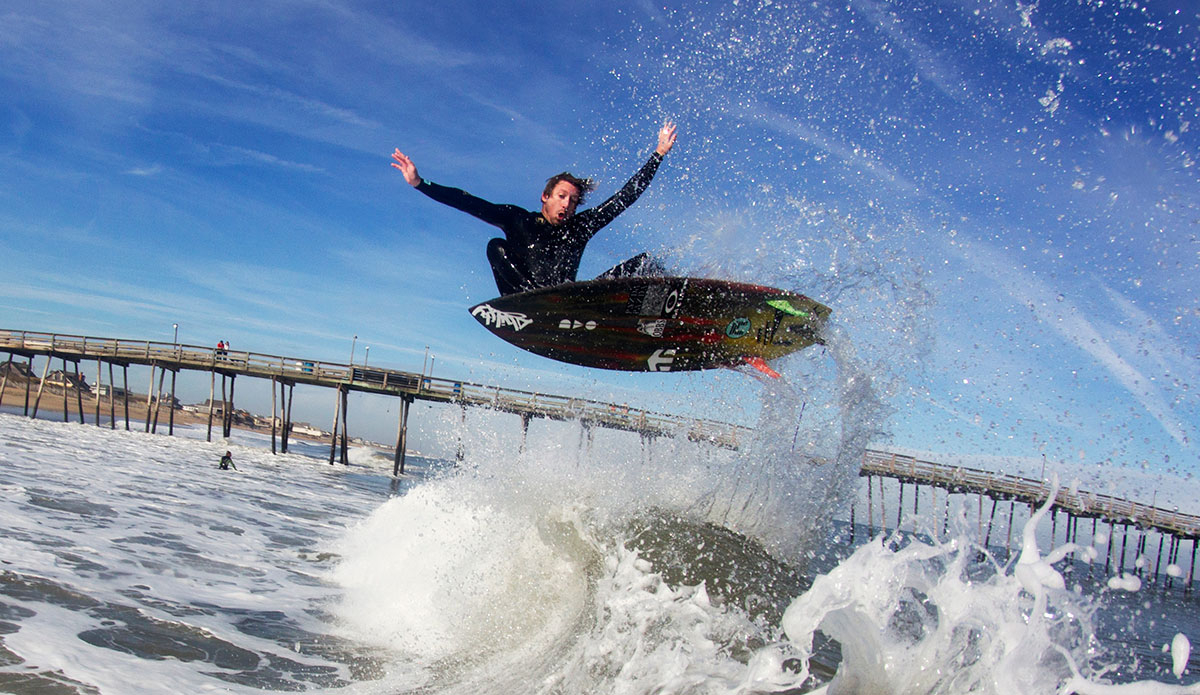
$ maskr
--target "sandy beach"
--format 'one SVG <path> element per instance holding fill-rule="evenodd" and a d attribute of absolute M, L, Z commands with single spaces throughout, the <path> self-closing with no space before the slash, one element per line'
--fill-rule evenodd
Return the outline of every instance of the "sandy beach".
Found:
<path fill-rule="evenodd" d="M 47 384 L 39 402 L 37 398 L 38 385 L 36 378 L 30 386 L 28 397 L 28 412 L 32 413 L 36 401 L 38 417 L 45 419 L 50 414 L 57 414 L 61 417 L 64 412 L 63 388 Z M 12 376 L 0 396 L 0 406 L 19 415 L 26 412 L 26 382 L 22 376 Z M 270 436 L 272 428 L 268 417 L 237 409 L 232 428 Z M 100 397 L 98 421 L 107 426 L 110 422 L 110 412 L 119 427 L 124 427 L 124 399 L 118 394 L 111 405 L 107 395 Z M 146 395 L 130 393 L 127 398 L 130 429 L 145 428 L 148 399 Z M 196 412 L 176 408 L 173 417 L 174 426 L 189 425 L 206 428 L 210 419 L 207 410 Z M 310 432 L 308 423 L 294 422 L 289 441 L 303 440 L 317 442 L 328 442 L 331 434 L 314 435 Z M 79 397 L 75 389 L 68 387 L 66 397 L 66 416 L 63 421 L 80 422 Z M 82 394 L 83 421 L 93 423 L 97 418 L 96 394 L 85 390 Z M 173 416 L 164 403 L 157 415 L 156 433 L 168 433 Z M 387 445 L 351 437 L 351 446 L 367 446 L 383 452 L 392 451 Z M 221 437 L 221 414 L 217 410 L 212 417 L 213 437 Z M 410 449 L 407 454 L 420 456 L 420 452 Z M 149 418 L 154 422 L 154 413 L 150 412 Z M 282 436 L 281 431 L 276 430 L 277 436 Z"/>
<path fill-rule="evenodd" d="M 29 412 L 33 411 L 36 401 L 39 417 L 49 413 L 63 414 L 64 410 L 63 388 L 46 385 L 39 402 L 37 398 L 38 384 L 31 383 L 28 398 Z M 26 399 L 25 381 L 11 377 L 0 398 L 0 405 L 24 414 Z M 107 396 L 101 396 L 99 407 L 99 420 L 107 425 L 112 413 L 119 424 L 124 420 L 124 405 L 121 396 L 115 397 L 111 406 Z M 147 415 L 147 396 L 130 393 L 128 397 L 129 417 L 131 425 L 135 422 L 143 426 Z M 208 426 L 208 411 L 196 413 L 175 408 L 173 419 L 175 425 L 195 425 Z M 85 421 L 94 421 L 97 413 L 96 395 L 85 390 L 82 394 L 83 413 Z M 68 389 L 66 396 L 67 420 L 78 422 L 80 418 L 78 409 L 79 397 L 74 389 Z M 170 410 L 164 405 L 159 409 L 157 422 L 158 428 L 169 427 L 172 416 Z M 269 433 L 271 428 L 235 421 L 233 427 L 244 430 Z M 218 411 L 213 417 L 213 429 L 219 432 L 221 424 L 221 417 Z M 293 432 L 290 438 L 315 439 Z"/>

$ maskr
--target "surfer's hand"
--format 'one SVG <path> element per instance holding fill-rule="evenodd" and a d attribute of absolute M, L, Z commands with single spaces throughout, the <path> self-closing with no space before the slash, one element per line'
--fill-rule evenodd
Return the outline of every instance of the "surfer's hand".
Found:
<path fill-rule="evenodd" d="M 676 140 L 677 134 L 677 126 L 669 119 L 664 121 L 662 128 L 658 132 L 658 143 L 656 151 L 660 156 L 665 156 L 672 148 Z"/>
<path fill-rule="evenodd" d="M 419 185 L 421 180 L 415 165 L 409 157 L 405 155 L 397 148 L 391 156 L 395 161 L 390 165 L 402 172 L 407 183 L 414 187 Z"/>

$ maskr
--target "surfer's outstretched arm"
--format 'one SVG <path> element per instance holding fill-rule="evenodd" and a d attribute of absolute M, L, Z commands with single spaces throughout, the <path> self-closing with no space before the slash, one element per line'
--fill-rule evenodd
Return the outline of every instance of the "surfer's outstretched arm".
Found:
<path fill-rule="evenodd" d="M 405 179 L 408 184 L 415 187 L 419 185 L 421 180 L 415 165 L 409 157 L 403 153 L 397 148 L 392 155 L 394 161 L 391 166 L 401 171 Z"/>
<path fill-rule="evenodd" d="M 617 216 L 636 201 L 649 185 L 665 155 L 673 148 L 677 135 L 677 127 L 669 118 L 658 131 L 658 143 L 655 150 L 639 171 L 614 195 L 599 205 L 580 214 L 584 219 L 581 224 L 588 230 L 589 237 L 608 224 Z"/>
<path fill-rule="evenodd" d="M 391 166 L 401 171 L 407 183 L 434 200 L 467 213 L 487 223 L 501 228 L 507 234 L 511 225 L 522 216 L 530 214 L 515 205 L 498 205 L 470 194 L 465 191 L 436 184 L 421 178 L 413 161 L 397 148 L 392 155 L 393 162 Z"/>

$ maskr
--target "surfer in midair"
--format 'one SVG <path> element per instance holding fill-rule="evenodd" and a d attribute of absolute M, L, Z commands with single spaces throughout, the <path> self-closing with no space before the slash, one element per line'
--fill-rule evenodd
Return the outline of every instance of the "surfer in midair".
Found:
<path fill-rule="evenodd" d="M 585 195 L 594 189 L 593 181 L 564 172 L 551 177 L 543 190 L 541 211 L 535 212 L 513 205 L 491 203 L 461 190 L 440 185 L 421 178 L 413 161 L 397 148 L 392 155 L 392 166 L 401 171 L 407 183 L 434 200 L 467 213 L 502 230 L 505 238 L 492 238 L 487 245 L 487 254 L 499 291 L 505 295 L 575 281 L 584 247 L 595 234 L 636 201 L 649 185 L 663 158 L 673 148 L 677 135 L 677 126 L 668 119 L 659 130 L 656 148 L 647 161 L 619 191 L 601 204 L 577 213 Z M 643 253 L 607 271 L 599 277 L 657 274 L 662 271 L 656 261 Z"/>

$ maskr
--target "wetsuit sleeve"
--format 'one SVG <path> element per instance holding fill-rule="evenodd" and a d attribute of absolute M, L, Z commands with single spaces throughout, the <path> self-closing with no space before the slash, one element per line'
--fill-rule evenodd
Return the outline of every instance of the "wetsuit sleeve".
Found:
<path fill-rule="evenodd" d="M 516 217 L 527 212 L 516 206 L 495 204 L 468 193 L 460 189 L 443 186 L 423 179 L 416 189 L 436 201 L 471 215 L 487 223 L 504 229 L 513 222 Z"/>
<path fill-rule="evenodd" d="M 587 217 L 585 227 L 590 234 L 594 234 L 636 201 L 646 189 L 657 171 L 663 157 L 655 151 L 646 162 L 617 193 L 602 203 L 580 214 Z"/>

